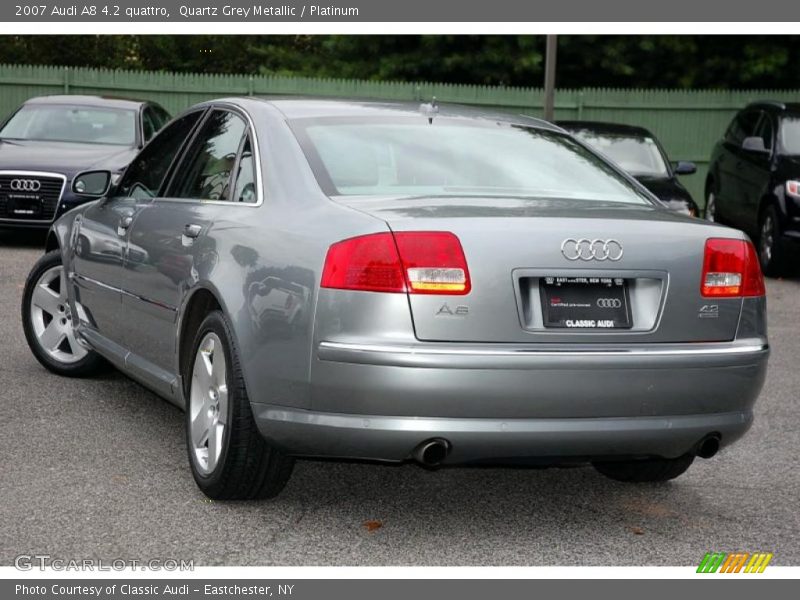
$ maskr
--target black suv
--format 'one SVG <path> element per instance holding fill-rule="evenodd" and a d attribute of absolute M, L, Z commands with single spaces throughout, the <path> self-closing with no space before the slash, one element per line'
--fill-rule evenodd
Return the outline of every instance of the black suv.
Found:
<path fill-rule="evenodd" d="M 800 105 L 769 101 L 750 104 L 736 115 L 727 130 L 724 137 L 714 148 L 705 187 L 706 205 L 705 215 L 708 220 L 721 222 L 743 230 L 757 241 L 762 268 L 766 275 L 775 276 L 782 274 L 788 266 L 788 255 L 800 240 Z"/>

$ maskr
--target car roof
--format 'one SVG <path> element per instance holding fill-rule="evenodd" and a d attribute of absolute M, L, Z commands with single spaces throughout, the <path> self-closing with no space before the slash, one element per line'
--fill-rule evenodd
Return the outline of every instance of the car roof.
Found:
<path fill-rule="evenodd" d="M 800 103 L 794 102 L 784 102 L 772 100 L 762 100 L 748 104 L 746 108 L 750 109 L 755 108 L 776 112 L 796 114 L 800 114 Z"/>
<path fill-rule="evenodd" d="M 560 120 L 555 123 L 560 127 L 570 132 L 583 131 L 588 131 L 599 134 L 618 135 L 624 135 L 640 137 L 654 137 L 650 131 L 642 127 L 624 124 L 592 121 L 562 121 Z"/>
<path fill-rule="evenodd" d="M 421 116 L 420 107 L 423 102 L 402 102 L 334 99 L 274 98 L 249 98 L 226 99 L 243 105 L 250 101 L 269 104 L 280 112 L 289 120 L 308 118 L 343 117 L 394 117 Z M 484 119 L 512 124 L 518 124 L 556 131 L 561 131 L 558 127 L 546 121 L 522 114 L 490 110 L 439 101 L 437 117 L 447 117 L 477 119 Z"/>
<path fill-rule="evenodd" d="M 49 95 L 30 98 L 24 103 L 27 105 L 33 104 L 40 105 L 73 105 L 89 107 L 99 107 L 133 109 L 137 109 L 148 101 L 108 96 L 78 95 Z"/>

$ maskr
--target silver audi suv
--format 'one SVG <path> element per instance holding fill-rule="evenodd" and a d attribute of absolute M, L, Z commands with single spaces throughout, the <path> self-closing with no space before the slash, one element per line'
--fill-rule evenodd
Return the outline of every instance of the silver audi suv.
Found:
<path fill-rule="evenodd" d="M 59 218 L 48 236 L 47 251 L 29 274 L 22 306 L 23 327 L 33 353 L 45 367 L 61 375 L 84 377 L 108 362 L 184 410 L 189 463 L 199 487 L 211 498 L 269 497 L 283 489 L 297 456 L 420 462 L 426 466 L 521 460 L 550 465 L 591 462 L 601 473 L 623 481 L 663 481 L 680 475 L 697 456 L 708 458 L 747 432 L 766 372 L 768 353 L 764 285 L 754 248 L 743 233 L 667 211 L 641 185 L 579 141 L 550 124 L 530 118 L 438 106 L 307 100 L 268 101 L 250 98 L 218 100 L 197 105 L 175 119 L 147 145 L 111 190 L 107 171 L 83 172 L 72 181 L 73 192 L 96 198 Z"/>

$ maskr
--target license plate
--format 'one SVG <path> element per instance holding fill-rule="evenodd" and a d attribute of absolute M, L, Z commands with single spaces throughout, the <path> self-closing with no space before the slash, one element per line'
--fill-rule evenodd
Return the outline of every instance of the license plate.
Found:
<path fill-rule="evenodd" d="M 631 321 L 627 280 L 620 278 L 596 277 L 542 277 L 539 285 L 544 325 L 548 328 L 579 329 L 627 329 L 632 327 Z"/>
<path fill-rule="evenodd" d="M 39 217 L 41 213 L 42 203 L 38 197 L 16 197 L 9 194 L 7 201 L 7 213 L 13 217 L 22 219 Z"/>

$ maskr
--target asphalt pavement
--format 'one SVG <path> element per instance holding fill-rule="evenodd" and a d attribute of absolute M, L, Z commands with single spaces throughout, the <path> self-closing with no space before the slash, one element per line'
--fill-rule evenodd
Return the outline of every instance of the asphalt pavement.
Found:
<path fill-rule="evenodd" d="M 800 450 L 800 279 L 767 281 L 772 354 L 767 382 L 758 404 L 756 422 L 744 440 L 707 461 L 698 459 L 687 474 L 668 484 L 628 485 L 607 480 L 592 469 L 454 468 L 429 471 L 413 465 L 394 466 L 326 461 L 299 461 L 286 490 L 275 500 L 252 502 L 210 502 L 198 491 L 188 469 L 180 411 L 116 372 L 90 379 L 63 379 L 47 373 L 28 351 L 20 325 L 19 308 L 24 278 L 42 250 L 39 236 L 0 234 L 0 510 L 0 565 L 10 565 L 18 554 L 46 554 L 65 559 L 192 559 L 199 565 L 697 565 L 707 551 L 770 551 L 775 565 L 800 565 L 800 478 L 797 457 Z"/>

